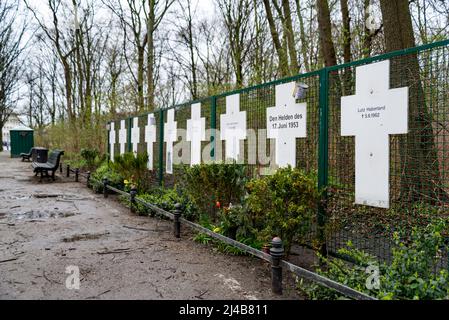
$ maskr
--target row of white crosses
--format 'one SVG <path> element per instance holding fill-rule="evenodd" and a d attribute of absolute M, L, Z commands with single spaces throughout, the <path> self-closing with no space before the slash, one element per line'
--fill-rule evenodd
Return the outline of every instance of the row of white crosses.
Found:
<path fill-rule="evenodd" d="M 341 136 L 355 136 L 355 203 L 387 208 L 389 207 L 389 134 L 405 134 L 408 130 L 408 88 L 389 89 L 390 64 L 388 60 L 356 68 L 356 95 L 341 97 Z M 275 106 L 266 109 L 267 126 L 267 137 L 275 140 L 275 162 L 278 167 L 296 166 L 296 138 L 306 138 L 307 103 L 297 103 L 294 96 L 295 82 L 284 83 L 275 87 Z M 240 142 L 246 139 L 246 111 L 240 111 L 240 94 L 226 96 L 226 113 L 220 116 L 221 140 L 225 140 L 225 158 L 238 160 L 241 155 Z M 201 116 L 201 103 L 191 105 L 191 119 L 187 120 L 187 133 L 186 140 L 191 142 L 190 165 L 201 164 L 201 142 L 206 141 L 205 126 L 205 118 Z M 164 125 L 164 142 L 166 142 L 166 173 L 173 173 L 173 145 L 178 139 L 175 109 L 168 109 L 167 120 Z M 156 141 L 156 128 L 154 114 L 149 114 L 148 124 L 145 128 L 145 140 L 150 158 L 148 168 L 153 169 L 153 145 Z M 140 140 L 139 128 L 135 117 L 131 139 L 133 151 L 137 153 L 137 144 Z M 123 119 L 119 133 L 120 152 L 124 154 L 126 139 L 125 123 Z M 113 147 L 116 142 L 114 123 L 111 123 L 110 139 L 112 159 L 114 154 Z"/>

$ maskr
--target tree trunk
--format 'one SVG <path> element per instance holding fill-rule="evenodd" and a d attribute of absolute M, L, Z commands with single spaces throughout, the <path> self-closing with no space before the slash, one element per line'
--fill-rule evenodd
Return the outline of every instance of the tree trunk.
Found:
<path fill-rule="evenodd" d="M 288 47 L 290 58 L 290 74 L 297 74 L 299 71 L 298 57 L 295 45 L 295 40 L 293 27 L 292 22 L 290 6 L 289 0 L 282 0 L 282 5 L 284 14 L 286 35 L 288 42 Z"/>
<path fill-rule="evenodd" d="M 420 201 L 435 204 L 439 201 L 447 199 L 447 194 L 443 191 L 439 169 L 439 165 L 432 124 L 432 117 L 425 102 L 425 95 L 420 78 L 420 70 L 417 55 L 409 55 L 391 59 L 391 87 L 398 87 L 409 86 L 409 129 L 408 134 L 399 136 L 399 149 L 401 157 L 401 167 L 400 171 L 401 183 L 401 201 L 415 202 Z M 415 46 L 415 41 L 411 15 L 408 0 L 380 0 L 387 51 L 393 51 L 408 48 Z"/>
<path fill-rule="evenodd" d="M 274 46 L 278 55 L 279 61 L 279 69 L 280 77 L 285 77 L 288 73 L 289 68 L 287 54 L 284 47 L 282 46 L 273 16 L 269 0 L 263 0 L 271 35 L 272 37 Z"/>
<path fill-rule="evenodd" d="M 147 31 L 147 92 L 147 111 L 151 112 L 155 110 L 154 101 L 155 101 L 154 96 L 154 42 L 155 20 L 155 4 L 153 0 L 149 0 L 149 11 Z"/>
<path fill-rule="evenodd" d="M 344 63 L 349 63 L 351 60 L 351 40 L 350 19 L 348 7 L 348 0 L 340 0 L 343 24 L 342 34 L 343 32 L 343 51 Z M 351 68 L 347 68 L 344 72 L 343 95 L 348 95 L 350 90 L 351 84 L 352 75 Z"/>
<path fill-rule="evenodd" d="M 77 74 L 74 76 L 78 75 L 78 91 L 79 111 L 80 111 L 79 115 L 82 120 L 85 120 L 85 112 L 84 95 L 83 88 L 85 80 L 84 79 L 84 74 L 81 62 L 81 52 L 80 54 L 81 38 L 80 31 L 78 28 L 75 32 L 76 54 L 76 60 Z M 85 121 L 81 121 L 80 125 L 82 127 L 86 124 Z"/>
<path fill-rule="evenodd" d="M 137 107 L 138 107 L 136 111 L 140 112 L 144 111 L 145 106 L 144 103 L 144 92 L 143 88 L 144 82 L 144 54 L 145 50 L 143 46 L 138 46 L 137 49 L 138 60 L 137 71 Z"/>
<path fill-rule="evenodd" d="M 196 70 L 196 65 L 195 60 L 192 34 L 192 30 L 190 28 L 190 37 L 191 41 L 190 46 L 190 55 L 191 63 L 192 71 L 191 69 L 192 75 L 192 92 L 191 90 L 192 99 L 194 100 L 198 99 L 197 77 Z"/>
<path fill-rule="evenodd" d="M 330 118 L 332 130 L 329 139 L 331 142 L 330 152 L 334 152 L 331 159 L 335 159 L 335 163 L 330 164 L 335 167 L 337 178 L 340 184 L 347 185 L 353 184 L 354 168 L 354 163 L 353 154 L 354 146 L 346 137 L 342 137 L 340 133 L 340 127 L 341 117 L 340 110 L 341 98 L 344 85 L 341 77 L 339 71 L 334 71 L 329 74 L 329 94 Z M 332 33 L 330 16 L 330 12 L 327 0 L 318 0 L 317 5 L 321 52 L 325 63 L 326 67 L 332 66 L 337 64 L 336 54 L 332 37 Z M 343 69 L 341 72 L 345 72 Z"/>
<path fill-rule="evenodd" d="M 71 73 L 70 66 L 67 60 L 67 58 L 63 58 L 62 61 L 64 72 L 66 96 L 67 112 L 69 121 L 71 124 L 74 119 L 72 104 L 72 78 Z"/>
<path fill-rule="evenodd" d="M 334 44 L 332 40 L 332 32 L 331 27 L 330 12 L 327 0 L 317 0 L 317 9 L 318 15 L 319 33 L 320 43 L 322 55 L 326 66 L 331 66 L 336 65 L 337 62 Z"/>
<path fill-rule="evenodd" d="M 0 152 L 4 151 L 3 150 L 3 131 L 4 123 L 2 122 L 0 122 Z"/>
<path fill-rule="evenodd" d="M 368 9 L 370 4 L 370 0 L 364 0 L 364 20 L 365 24 L 364 29 L 363 50 L 363 53 L 364 57 L 368 57 L 371 55 L 372 45 L 372 36 L 370 31 L 367 27 L 366 23 L 370 17 L 369 18 L 369 14 Z"/>
<path fill-rule="evenodd" d="M 304 21 L 301 10 L 300 0 L 295 0 L 296 2 L 297 14 L 299 22 L 300 30 L 301 48 L 301 52 L 302 58 L 304 62 L 306 72 L 310 72 L 311 70 L 310 61 L 310 57 L 308 57 L 309 51 L 309 46 L 306 39 L 305 29 L 304 25 Z"/>

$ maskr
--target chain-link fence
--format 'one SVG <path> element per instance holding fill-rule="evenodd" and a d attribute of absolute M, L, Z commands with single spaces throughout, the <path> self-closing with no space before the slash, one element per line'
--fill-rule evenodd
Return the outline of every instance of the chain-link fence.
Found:
<path fill-rule="evenodd" d="M 271 173 L 276 169 L 275 144 L 287 141 L 269 138 L 267 132 L 267 109 L 276 106 L 276 90 L 282 84 L 293 83 L 307 89 L 305 95 L 296 97 L 292 105 L 306 104 L 306 137 L 296 137 L 290 147 L 295 150 L 295 165 L 309 173 L 316 174 L 318 187 L 326 191 L 317 216 L 318 225 L 324 226 L 327 250 L 334 253 L 349 240 L 357 247 L 388 261 L 391 257 L 392 235 L 396 230 L 406 233 L 416 226 L 428 224 L 433 218 L 448 215 L 449 182 L 449 40 L 404 50 L 328 68 L 191 102 L 139 116 L 137 122 L 140 129 L 137 152 L 148 151 L 148 143 L 152 143 L 152 170 L 158 175 L 157 183 L 170 186 L 176 183 L 178 175 L 177 167 L 190 165 L 191 142 L 186 139 L 188 121 L 193 118 L 191 105 L 200 104 L 200 117 L 205 119 L 206 138 L 201 141 L 202 161 L 224 161 L 227 153 L 225 141 L 221 139 L 221 119 L 227 112 L 227 99 L 234 96 L 238 102 L 238 112 L 246 112 L 246 137 L 238 139 L 237 146 L 238 161 L 247 164 L 249 176 L 254 177 Z M 381 161 L 386 163 L 388 201 L 379 206 L 357 204 L 357 193 L 370 189 L 370 181 L 362 180 L 356 188 L 356 170 L 370 171 L 369 165 L 361 160 L 365 156 L 374 159 L 372 189 L 377 189 L 382 177 L 375 177 L 375 171 Z M 114 155 L 133 151 L 132 132 L 134 122 L 133 117 L 113 122 L 115 131 L 109 137 L 109 152 L 113 151 Z M 395 106 L 398 88 L 408 88 L 405 115 L 387 122 L 392 124 L 371 132 L 369 124 L 384 116 L 400 114 L 397 110 L 388 114 Z M 342 97 L 354 96 L 357 118 L 342 122 Z M 171 109 L 175 118 L 178 138 L 167 142 L 167 133 Z M 363 102 L 370 101 L 369 95 L 378 93 L 383 97 L 380 105 L 362 109 Z M 388 61 L 387 74 L 372 72 L 362 68 Z M 150 124 L 150 115 L 154 115 L 155 139 L 148 142 L 147 128 Z M 353 135 L 342 134 L 343 122 L 356 127 Z M 402 126 L 407 125 L 406 131 L 398 133 L 397 127 Z M 386 146 L 386 151 L 379 155 L 380 146 Z M 365 98 L 363 89 L 371 90 Z M 368 151 L 369 155 L 358 155 Z M 371 146 L 375 152 L 369 152 Z M 373 87 L 367 88 L 367 83 Z"/>

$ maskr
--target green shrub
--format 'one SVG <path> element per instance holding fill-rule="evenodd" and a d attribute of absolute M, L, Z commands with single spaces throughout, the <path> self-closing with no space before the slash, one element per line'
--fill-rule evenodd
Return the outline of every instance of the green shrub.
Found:
<path fill-rule="evenodd" d="M 394 239 L 395 245 L 392 250 L 393 258 L 391 265 L 383 267 L 381 281 L 381 288 L 379 293 L 379 297 L 385 299 L 447 299 L 449 294 L 449 284 L 448 286 L 449 275 L 447 270 L 442 270 L 439 272 L 435 272 L 436 266 L 441 258 L 443 247 L 446 252 L 447 248 L 446 237 L 442 235 L 447 229 L 447 224 L 443 219 L 437 222 L 430 224 L 423 229 L 418 228 L 414 228 L 409 241 L 405 243 L 401 241 L 401 236 L 397 233 L 394 234 Z"/>
<path fill-rule="evenodd" d="M 101 155 L 99 150 L 95 148 L 92 149 L 88 148 L 82 148 L 80 152 L 80 156 L 85 160 L 86 166 L 89 170 L 92 170 L 96 168 L 102 164 L 105 160 L 106 156 L 105 155 Z"/>
<path fill-rule="evenodd" d="M 73 158 L 75 159 L 65 160 L 64 159 L 64 164 L 67 165 L 69 165 L 71 169 L 75 169 L 76 168 L 80 169 L 84 169 L 88 167 L 87 161 L 84 159 L 77 159 Z"/>
<path fill-rule="evenodd" d="M 376 259 L 360 250 L 354 249 L 350 242 L 347 248 L 342 248 L 338 252 L 354 260 L 356 264 L 350 264 L 338 259 L 325 259 L 327 268 L 323 270 L 318 268 L 317 272 L 329 278 L 349 286 L 359 291 L 381 299 L 449 299 L 449 274 L 447 270 L 436 271 L 436 267 L 441 257 L 443 247 L 447 250 L 446 236 L 443 236 L 443 231 L 447 230 L 447 223 L 441 220 L 422 228 L 414 228 L 405 243 L 399 233 L 394 233 L 394 246 L 392 250 L 392 262 L 379 264 Z M 315 284 L 307 284 L 300 280 L 299 288 L 313 299 L 337 299 L 342 297 L 337 292 Z M 379 288 L 368 289 L 366 285 L 368 275 L 365 268 L 369 265 L 379 266 Z"/>
<path fill-rule="evenodd" d="M 196 242 L 206 245 L 213 241 L 213 238 L 208 235 L 204 233 L 199 232 L 194 236 L 193 240 Z"/>
<path fill-rule="evenodd" d="M 138 198 L 148 203 L 153 204 L 166 211 L 171 211 L 175 209 L 175 204 L 177 203 L 181 204 L 182 215 L 185 219 L 192 220 L 196 220 L 197 218 L 198 212 L 196 208 L 187 196 L 175 188 L 175 189 L 156 188 L 150 191 L 152 192 L 138 195 Z M 142 204 L 138 203 L 137 206 L 137 212 L 142 215 L 154 215 L 154 212 Z M 127 197 L 122 199 L 129 206 L 129 200 Z"/>
<path fill-rule="evenodd" d="M 196 165 L 184 169 L 179 184 L 180 188 L 183 188 L 194 203 L 201 211 L 210 215 L 214 221 L 217 209 L 216 204 L 218 201 L 221 206 L 227 206 L 231 203 L 237 204 L 241 202 L 245 192 L 244 186 L 247 180 L 247 169 L 244 165 L 236 164 L 217 164 L 206 164 Z"/>
<path fill-rule="evenodd" d="M 251 180 L 246 186 L 248 193 L 246 200 L 246 208 L 253 226 L 256 230 L 260 230 L 260 235 L 264 241 L 268 241 L 274 236 L 279 236 L 284 242 L 286 254 L 289 254 L 293 239 L 301 240 L 308 231 L 311 225 L 312 219 L 315 215 L 319 196 L 315 179 L 297 168 L 293 169 L 290 167 L 280 169 L 273 175 Z"/>
<path fill-rule="evenodd" d="M 117 172 L 129 182 L 128 185 L 135 185 L 138 189 L 141 194 L 149 190 L 152 184 L 151 177 L 151 173 L 147 170 L 148 156 L 147 152 L 135 155 L 132 153 L 125 153 L 114 157 L 114 162 L 110 163 L 112 169 Z"/>
<path fill-rule="evenodd" d="M 249 217 L 243 205 L 232 205 L 231 206 L 222 208 L 219 213 L 218 218 L 220 222 L 220 229 L 222 230 L 222 234 L 235 240 L 241 241 L 241 240 L 250 238 L 253 239 L 255 238 L 255 231 L 252 227 L 251 222 L 248 218 Z"/>
<path fill-rule="evenodd" d="M 92 173 L 90 183 L 92 187 L 95 192 L 103 192 L 103 181 L 102 183 L 103 178 L 107 178 L 110 185 L 118 189 L 122 189 L 124 185 L 123 181 L 124 181 L 123 177 L 118 173 L 113 170 L 108 164 L 109 163 L 105 162 L 94 172 Z"/>

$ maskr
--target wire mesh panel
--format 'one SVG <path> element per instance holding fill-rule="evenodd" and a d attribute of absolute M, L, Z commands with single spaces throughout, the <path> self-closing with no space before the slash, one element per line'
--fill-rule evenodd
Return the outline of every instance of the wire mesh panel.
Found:
<path fill-rule="evenodd" d="M 448 116 L 448 46 L 444 45 L 405 54 L 386 56 L 380 61 L 389 61 L 389 89 L 408 87 L 408 131 L 403 134 L 390 134 L 388 139 L 389 145 L 389 209 L 355 204 L 356 143 L 375 143 L 371 141 L 351 136 L 342 136 L 341 127 L 341 96 L 356 95 L 356 68 L 366 64 L 362 61 L 341 67 L 336 67 L 329 70 L 328 95 L 329 104 L 328 153 L 329 190 L 328 195 L 328 249 L 334 252 L 349 240 L 357 247 L 365 250 L 385 260 L 390 260 L 393 232 L 397 231 L 405 235 L 414 227 L 427 225 L 432 219 L 445 214 L 447 210 L 448 190 L 447 162 L 448 150 L 446 146 L 447 142 Z M 360 117 L 377 117 L 377 113 L 360 111 Z M 373 141 L 378 138 L 372 136 Z"/>
<path fill-rule="evenodd" d="M 191 111 L 190 104 L 185 104 L 174 107 L 175 113 L 174 118 L 176 122 L 177 130 L 177 140 L 173 142 L 174 147 L 173 150 L 173 174 L 165 174 L 164 179 L 164 185 L 168 187 L 172 187 L 176 184 L 177 179 L 182 173 L 185 167 L 189 166 L 190 162 L 190 142 L 187 141 L 186 130 L 187 132 L 187 122 L 191 117 Z"/>
<path fill-rule="evenodd" d="M 116 120 L 118 121 L 113 121 L 115 129 L 115 143 L 113 147 L 114 149 L 114 157 L 118 155 L 120 155 L 120 146 L 119 135 L 119 131 L 121 127 L 120 127 L 121 125 L 120 120 Z"/>
<path fill-rule="evenodd" d="M 138 121 L 139 135 L 139 142 L 137 146 L 137 153 L 143 153 L 147 152 L 147 144 L 145 141 L 145 129 L 148 124 L 148 119 L 147 115 L 142 115 L 137 117 Z"/>
<path fill-rule="evenodd" d="M 212 103 L 214 97 L 210 98 L 206 98 L 199 101 L 191 102 L 174 106 L 174 107 L 165 109 L 162 111 L 164 115 L 164 126 L 167 121 L 167 116 L 168 110 L 173 109 L 174 111 L 174 121 L 176 122 L 177 132 L 177 140 L 173 142 L 173 153 L 173 173 L 167 173 L 165 167 L 167 152 L 167 142 L 163 143 L 162 163 L 164 164 L 163 182 L 165 187 L 171 187 L 175 185 L 180 178 L 185 168 L 191 165 L 191 141 L 187 141 L 187 122 L 193 119 L 191 109 L 194 104 L 200 104 L 200 118 L 204 118 L 205 122 L 205 139 L 201 141 L 201 162 L 209 162 L 211 159 L 211 152 L 213 149 L 213 144 L 211 143 L 212 127 Z"/>
<path fill-rule="evenodd" d="M 163 138 L 161 134 L 161 125 L 160 127 L 161 119 L 161 113 L 163 112 L 158 111 L 154 112 L 154 113 L 156 128 L 156 141 L 153 145 L 153 164 L 154 172 L 157 173 L 158 177 L 158 181 L 161 182 L 160 179 L 159 172 L 163 171 L 164 167 L 164 163 L 160 158 L 161 150 L 160 146 L 160 142 Z"/>
<path fill-rule="evenodd" d="M 306 103 L 306 136 L 295 138 L 295 160 L 294 166 L 299 167 L 309 172 L 316 172 L 318 167 L 317 156 L 318 149 L 319 107 L 319 77 L 317 73 L 312 73 L 282 80 L 242 90 L 218 97 L 216 103 L 217 152 L 216 161 L 226 161 L 226 142 L 220 139 L 221 126 L 220 121 L 221 117 L 227 113 L 226 106 L 229 95 L 238 95 L 239 107 L 239 112 L 246 112 L 246 138 L 239 140 L 239 158 L 235 161 L 245 164 L 248 168 L 249 177 L 271 174 L 277 169 L 275 151 L 276 143 L 284 143 L 268 137 L 267 132 L 267 108 L 277 107 L 276 102 L 276 88 L 282 84 L 300 82 L 308 87 L 307 93 L 299 99 L 293 99 L 293 90 L 291 91 L 292 103 Z M 285 156 L 279 153 L 280 157 Z"/>

